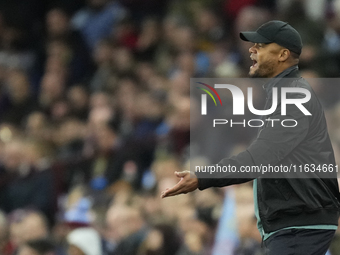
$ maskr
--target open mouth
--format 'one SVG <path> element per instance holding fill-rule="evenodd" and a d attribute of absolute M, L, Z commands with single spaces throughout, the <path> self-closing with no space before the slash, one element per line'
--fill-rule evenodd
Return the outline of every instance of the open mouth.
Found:
<path fill-rule="evenodd" d="M 253 65 L 250 67 L 254 68 L 252 67 L 257 67 L 257 61 L 255 60 L 253 60 Z"/>

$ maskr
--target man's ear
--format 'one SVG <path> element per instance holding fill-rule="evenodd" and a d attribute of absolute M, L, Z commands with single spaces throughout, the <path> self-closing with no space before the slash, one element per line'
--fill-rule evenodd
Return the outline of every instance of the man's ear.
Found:
<path fill-rule="evenodd" d="M 280 52 L 279 60 L 280 62 L 284 62 L 288 59 L 290 55 L 290 51 L 287 49 L 282 49 Z"/>

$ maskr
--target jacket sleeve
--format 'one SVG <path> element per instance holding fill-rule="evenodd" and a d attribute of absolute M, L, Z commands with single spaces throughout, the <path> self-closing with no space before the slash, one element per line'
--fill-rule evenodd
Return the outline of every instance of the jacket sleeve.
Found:
<path fill-rule="evenodd" d="M 283 116 L 281 114 L 281 107 L 278 107 L 276 111 L 270 117 L 270 121 L 268 121 L 269 117 L 264 119 L 265 127 L 259 133 L 255 141 L 248 147 L 246 151 L 242 152 L 235 156 L 228 158 L 222 159 L 218 164 L 222 166 L 236 166 L 237 170 L 242 166 L 254 166 L 267 165 L 269 164 L 273 166 L 280 162 L 283 159 L 297 146 L 304 140 L 308 132 L 309 126 L 309 117 L 304 115 L 295 105 L 287 104 L 287 115 Z M 251 178 L 247 178 L 247 174 L 233 173 L 224 173 L 217 178 L 204 178 L 200 173 L 196 173 L 199 183 L 198 188 L 201 190 L 211 187 L 219 187 L 242 183 L 249 181 L 256 178 L 262 174 L 260 173 L 256 174 L 252 173 Z M 294 121 L 286 121 L 289 119 L 296 120 Z M 285 126 L 295 126 L 293 127 L 283 127 Z M 242 176 L 243 178 L 238 178 Z"/>

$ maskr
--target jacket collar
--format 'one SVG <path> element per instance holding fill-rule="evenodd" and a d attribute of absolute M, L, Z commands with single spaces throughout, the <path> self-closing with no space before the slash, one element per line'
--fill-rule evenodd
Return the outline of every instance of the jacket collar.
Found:
<path fill-rule="evenodd" d="M 267 94 L 270 94 L 272 90 L 273 87 L 277 85 L 282 78 L 298 78 L 299 76 L 298 66 L 296 65 L 295 65 L 286 69 L 282 72 L 273 78 L 267 83 L 263 85 L 263 89 L 265 90 Z"/>

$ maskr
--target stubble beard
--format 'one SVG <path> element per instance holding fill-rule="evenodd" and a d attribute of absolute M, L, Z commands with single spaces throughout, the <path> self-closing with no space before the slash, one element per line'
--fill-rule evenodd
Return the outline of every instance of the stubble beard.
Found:
<path fill-rule="evenodd" d="M 270 78 L 274 72 L 274 66 L 272 62 L 273 61 L 268 61 L 266 62 L 265 62 L 260 65 L 258 65 L 258 67 L 252 75 L 249 71 L 250 78 Z"/>

